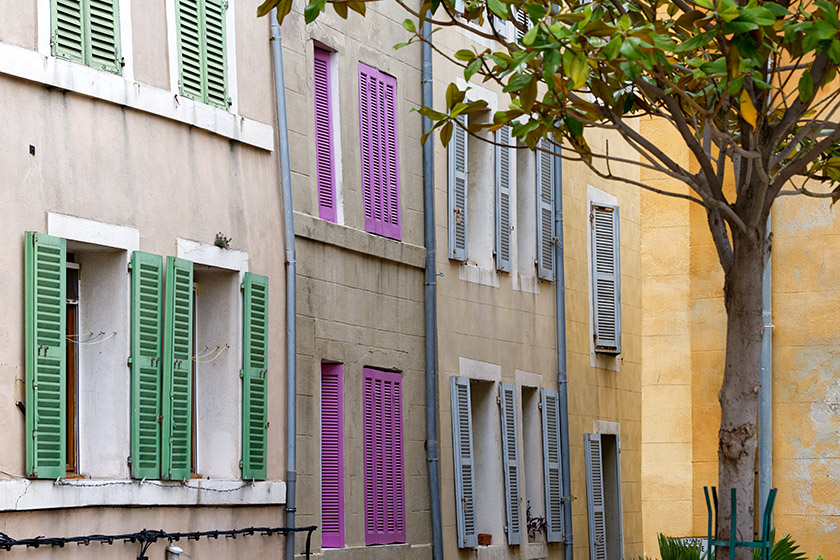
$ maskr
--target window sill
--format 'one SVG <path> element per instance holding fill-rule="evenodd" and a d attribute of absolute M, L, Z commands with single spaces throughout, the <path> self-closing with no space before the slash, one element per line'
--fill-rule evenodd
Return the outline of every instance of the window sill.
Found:
<path fill-rule="evenodd" d="M 245 486 L 242 480 L 190 480 L 186 486 L 176 482 L 113 480 L 64 480 L 59 484 L 51 480 L 8 479 L 0 481 L 0 511 L 25 511 L 100 506 L 208 506 L 281 505 L 285 503 L 286 487 L 285 482 L 279 481 L 254 482 Z"/>
<path fill-rule="evenodd" d="M 12 45 L 0 41 L 0 73 L 138 110 L 200 128 L 227 138 L 269 151 L 274 150 L 274 128 L 270 125 L 256 121 L 179 96 L 173 92 L 128 80 L 123 77 Z"/>
<path fill-rule="evenodd" d="M 402 241 L 398 241 L 372 234 L 346 226 L 327 221 L 296 211 L 294 215 L 294 227 L 296 236 L 313 240 L 371 256 L 396 262 L 408 266 L 419 268 L 425 268 L 425 248 Z"/>

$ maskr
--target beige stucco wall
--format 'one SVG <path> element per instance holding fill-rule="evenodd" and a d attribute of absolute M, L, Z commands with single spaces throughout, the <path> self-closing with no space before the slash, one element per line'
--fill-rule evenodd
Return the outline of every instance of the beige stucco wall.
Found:
<path fill-rule="evenodd" d="M 231 248 L 248 254 L 247 269 L 270 278 L 269 319 L 269 416 L 268 479 L 285 481 L 285 390 L 284 257 L 277 154 L 174 120 L 101 100 L 0 74 L 0 110 L 5 115 L 2 139 L 3 185 L 0 189 L 0 230 L 8 246 L 1 256 L 5 328 L 0 331 L 0 383 L 6 404 L 0 413 L 3 452 L 0 456 L 0 480 L 24 475 L 24 417 L 14 404 L 24 400 L 24 231 L 48 232 L 47 213 L 61 214 L 134 229 L 139 233 L 139 250 L 165 256 L 176 256 L 179 237 L 212 245 L 218 231 L 232 239 Z M 4 532 L 16 538 L 134 532 L 146 527 L 171 531 L 283 525 L 282 507 L 198 507 L 88 508 L 30 512 L 0 512 Z M 241 60 L 247 57 L 254 67 L 231 77 L 241 92 L 239 115 L 270 126 L 274 118 L 267 21 L 254 18 L 255 2 L 238 3 L 236 43 L 228 46 Z M 132 22 L 135 80 L 143 86 L 169 89 L 164 2 L 139 10 L 143 3 L 135 1 Z M 219 557 L 262 556 L 282 546 L 282 536 L 181 543 L 187 554 Z M 24 3 L 0 23 L 0 41 L 33 50 L 37 47 L 35 1 Z M 43 558 L 91 556 L 88 548 L 40 549 Z M 118 558 L 137 558 L 138 546 L 119 544 L 95 552 Z M 227 395 L 233 410 L 239 410 L 239 392 Z M 240 357 L 226 373 L 238 381 Z M 154 555 L 163 555 L 164 544 L 153 545 Z M 112 372 L 114 376 L 129 376 L 127 367 Z M 118 333 L 112 341 L 127 341 L 126 333 Z M 113 443 L 128 450 L 127 440 Z M 127 411 L 128 394 L 112 396 L 124 399 Z M 83 432 L 80 437 L 90 439 L 96 435 Z M 116 349 L 128 355 L 127 346 Z M 26 555 L 19 549 L 11 555 Z"/>
<path fill-rule="evenodd" d="M 578 164 L 563 164 L 564 227 L 570 451 L 575 558 L 589 558 L 588 524 L 583 434 L 611 428 L 620 430 L 624 551 L 625 558 L 642 554 L 641 477 L 641 258 L 639 250 L 641 212 L 639 191 L 635 187 L 602 181 Z M 477 380 L 498 375 L 497 381 L 516 383 L 518 400 L 529 387 L 557 389 L 557 367 L 554 283 L 536 280 L 536 270 L 526 256 L 515 254 L 535 245 L 533 224 L 526 215 L 513 216 L 514 246 L 513 273 L 500 273 L 494 270 L 492 251 L 492 208 L 470 199 L 468 206 L 470 234 L 469 261 L 462 263 L 448 259 L 448 204 L 447 153 L 435 136 L 435 211 L 437 227 L 438 311 L 440 436 L 444 551 L 447 558 L 563 558 L 563 544 L 530 544 L 509 548 L 499 525 L 489 524 L 492 540 L 491 546 L 473 550 L 457 548 L 450 389 L 450 377 L 467 376 Z M 590 185 L 615 196 L 620 207 L 622 327 L 623 350 L 620 358 L 609 360 L 611 370 L 593 366 L 590 351 L 591 336 L 587 254 L 589 221 L 588 192 Z M 543 475 L 526 460 L 528 435 L 523 426 L 525 411 L 519 410 L 523 526 L 527 499 L 541 505 L 541 498 L 528 493 L 529 480 Z M 443 110 L 446 85 L 463 77 L 462 71 L 437 55 L 434 60 L 435 109 Z M 482 199 L 493 189 L 492 159 L 481 164 L 470 155 L 470 196 Z M 492 487 L 477 486 L 479 519 L 483 508 L 495 509 L 501 517 L 504 513 L 502 478 Z M 450 31 L 435 34 L 435 46 L 448 53 L 474 45 L 464 34 Z M 476 80 L 477 87 L 468 96 L 496 98 L 499 110 L 507 109 L 506 96 L 489 84 Z M 616 138 L 610 138 L 610 152 L 632 157 Z M 596 134 L 587 138 L 594 149 L 604 149 L 606 137 Z M 632 166 L 619 166 L 613 170 L 638 176 L 638 169 Z M 491 158 L 493 153 L 470 139 L 470 151 L 483 151 Z M 489 241 L 473 234 L 490 223 Z M 520 177 L 516 189 L 535 187 Z M 533 456 L 541 460 L 541 450 L 532 450 Z M 517 154 L 517 166 L 528 155 Z"/>
<path fill-rule="evenodd" d="M 431 556 L 428 480 L 424 446 L 425 430 L 424 322 L 422 192 L 419 138 L 421 133 L 419 116 L 409 111 L 420 103 L 420 50 L 416 46 L 396 51 L 391 47 L 403 38 L 403 10 L 393 2 L 368 4 L 365 19 L 352 12 L 347 21 L 336 16 L 331 7 L 316 22 L 305 26 L 301 12 L 292 12 L 282 27 L 294 204 L 298 279 L 297 293 L 298 331 L 298 466 L 297 515 L 299 523 L 320 525 L 320 375 L 322 362 L 343 363 L 344 510 L 345 548 L 321 550 L 321 532 L 316 530 L 312 542 L 317 557 L 341 559 L 366 558 L 427 558 Z M 365 547 L 362 399 L 363 367 L 395 370 L 402 375 L 404 485 L 406 544 Z M 359 62 L 375 67 L 396 78 L 399 180 L 402 242 L 364 232 L 359 121 Z M 313 82 L 313 50 L 316 44 L 334 51 L 331 92 L 334 97 L 333 134 L 339 218 L 335 224 L 318 219 Z"/>

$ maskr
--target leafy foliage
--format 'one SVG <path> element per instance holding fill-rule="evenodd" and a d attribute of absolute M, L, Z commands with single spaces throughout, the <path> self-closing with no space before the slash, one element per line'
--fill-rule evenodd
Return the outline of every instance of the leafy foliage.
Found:
<path fill-rule="evenodd" d="M 798 546 L 789 534 L 782 539 L 773 543 L 770 555 L 770 560 L 805 560 L 806 556 L 804 552 L 798 551 Z M 754 560 L 761 560 L 760 550 L 755 548 L 753 556 Z"/>
<path fill-rule="evenodd" d="M 701 543 L 687 543 L 680 539 L 666 536 L 660 533 L 658 538 L 661 560 L 704 560 L 707 555 L 703 552 Z"/>

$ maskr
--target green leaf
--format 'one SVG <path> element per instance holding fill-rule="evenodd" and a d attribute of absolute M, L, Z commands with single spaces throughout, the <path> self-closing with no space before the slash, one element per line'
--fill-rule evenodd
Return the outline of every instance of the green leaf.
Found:
<path fill-rule="evenodd" d="M 455 60 L 466 61 L 464 62 L 471 60 L 475 57 L 475 53 L 468 49 L 459 49 L 454 55 Z"/>
<path fill-rule="evenodd" d="M 441 144 L 445 147 L 447 147 L 453 133 L 453 123 L 454 122 L 450 121 L 444 124 L 440 131 L 440 138 Z"/>
<path fill-rule="evenodd" d="M 363 17 L 366 15 L 366 1 L 362 0 L 358 1 L 347 2 L 347 7 L 359 14 Z"/>
<path fill-rule="evenodd" d="M 505 20 L 509 18 L 508 11 L 508 7 L 505 3 L 500 0 L 487 0 L 487 6 L 491 12 L 500 18 Z"/>
<path fill-rule="evenodd" d="M 619 54 L 622 40 L 619 36 L 615 36 L 610 41 L 602 50 L 602 52 L 607 60 L 611 61 L 615 59 Z"/>
<path fill-rule="evenodd" d="M 533 44 L 537 34 L 539 27 L 537 26 L 532 26 L 526 33 L 523 37 L 520 42 L 525 46 L 529 46 Z"/>
<path fill-rule="evenodd" d="M 477 58 L 471 62 L 467 67 L 464 72 L 464 77 L 467 82 L 480 70 L 483 59 Z"/>
<path fill-rule="evenodd" d="M 447 88 L 446 95 L 447 107 L 452 108 L 458 103 L 462 102 L 465 97 L 465 91 L 461 91 L 455 83 L 450 83 Z"/>
<path fill-rule="evenodd" d="M 564 121 L 569 132 L 575 136 L 582 136 L 583 132 L 583 123 L 579 121 L 573 117 L 569 115 L 564 115 Z"/>
<path fill-rule="evenodd" d="M 810 70 L 805 69 L 799 81 L 798 87 L 799 93 L 799 100 L 804 103 L 808 102 L 812 98 L 814 87 L 813 79 Z"/>
<path fill-rule="evenodd" d="M 409 18 L 408 18 L 403 21 L 402 25 L 404 29 L 410 33 L 416 33 L 416 28 L 413 20 Z"/>
<path fill-rule="evenodd" d="M 508 93 L 518 91 L 529 84 L 532 81 L 533 77 L 529 75 L 520 75 L 508 82 L 508 85 L 503 88 L 503 92 Z"/>
<path fill-rule="evenodd" d="M 537 93 L 537 80 L 531 80 L 531 82 L 522 89 L 520 93 L 520 101 L 523 111 L 530 112 L 534 105 Z"/>
<path fill-rule="evenodd" d="M 424 106 L 417 110 L 422 115 L 434 121 L 439 121 L 446 118 L 446 114 L 439 112 L 434 110 L 429 107 Z"/>
<path fill-rule="evenodd" d="M 570 76 L 573 82 L 573 87 L 577 89 L 585 85 L 589 74 L 588 60 L 587 57 L 584 53 L 580 52 L 574 58 L 571 67 Z"/>
<path fill-rule="evenodd" d="M 339 2 L 337 3 L 333 2 L 332 5 L 334 11 L 338 15 L 343 19 L 347 19 L 349 13 L 348 8 L 345 2 Z"/>
<path fill-rule="evenodd" d="M 262 17 L 266 15 L 283 0 L 265 0 L 257 9 L 257 17 Z"/>
<path fill-rule="evenodd" d="M 305 23 L 308 24 L 314 21 L 318 16 L 322 12 L 323 12 L 326 6 L 326 0 L 312 0 L 304 9 Z"/>

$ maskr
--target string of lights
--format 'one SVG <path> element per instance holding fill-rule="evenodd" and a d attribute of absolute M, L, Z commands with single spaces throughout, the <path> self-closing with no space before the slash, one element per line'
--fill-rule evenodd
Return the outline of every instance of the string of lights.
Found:
<path fill-rule="evenodd" d="M 111 545 L 121 542 L 126 543 L 140 543 L 140 552 L 136 560 L 148 560 L 146 553 L 150 546 L 159 541 L 173 542 L 182 539 L 198 541 L 200 538 L 215 539 L 222 537 L 235 539 L 239 536 L 271 536 L 277 534 L 286 535 L 293 532 L 306 532 L 305 555 L 306 560 L 310 558 L 311 542 L 311 535 L 317 526 L 308 526 L 295 528 L 277 527 L 252 527 L 244 529 L 219 530 L 186 532 L 176 532 L 172 533 L 161 530 L 150 530 L 144 529 L 138 532 L 112 535 L 103 535 L 99 534 L 69 537 L 45 537 L 41 536 L 28 539 L 15 539 L 0 531 L 0 550 L 10 551 L 14 546 L 24 546 L 28 548 L 38 548 L 42 546 L 54 546 L 62 548 L 68 544 L 75 544 L 88 546 L 92 543 L 99 543 Z"/>

